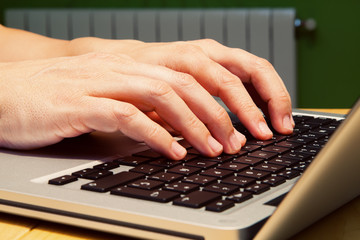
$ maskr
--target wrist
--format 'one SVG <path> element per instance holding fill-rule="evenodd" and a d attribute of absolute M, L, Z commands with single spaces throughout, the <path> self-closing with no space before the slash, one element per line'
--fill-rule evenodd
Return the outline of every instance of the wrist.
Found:
<path fill-rule="evenodd" d="M 85 54 L 91 52 L 103 52 L 112 53 L 125 54 L 143 42 L 135 40 L 122 40 L 104 39 L 93 37 L 85 37 L 81 38 L 72 39 L 69 43 L 69 52 L 68 50 L 70 56 L 75 56 Z"/>

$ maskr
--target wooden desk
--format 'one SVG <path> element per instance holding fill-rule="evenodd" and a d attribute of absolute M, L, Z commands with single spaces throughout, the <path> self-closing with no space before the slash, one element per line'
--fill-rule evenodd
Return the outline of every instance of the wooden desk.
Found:
<path fill-rule="evenodd" d="M 40 240 L 44 239 L 51 240 L 57 240 L 62 239 L 69 240 L 92 239 L 113 239 L 130 240 L 130 238 L 79 228 L 28 218 L 2 213 L 0 213 L 0 240 L 13 240 L 17 239 L 26 240 L 31 240 L 35 239 Z M 360 196 L 355 199 L 311 226 L 292 238 L 292 240 L 314 239 L 341 240 L 347 240 L 360 239 Z M 345 114 L 349 111 L 346 109 L 316 109 L 314 110 Z"/>

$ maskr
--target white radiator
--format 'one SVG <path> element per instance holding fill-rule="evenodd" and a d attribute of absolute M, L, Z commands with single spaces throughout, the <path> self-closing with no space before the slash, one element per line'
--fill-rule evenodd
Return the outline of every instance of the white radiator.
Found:
<path fill-rule="evenodd" d="M 295 18 L 295 9 L 289 9 L 110 9 L 106 10 L 98 9 L 8 9 L 5 13 L 5 22 L 7 26 L 26 30 L 55 38 L 70 39 L 86 36 L 92 36 L 117 39 L 136 39 L 148 42 L 187 40 L 206 38 L 212 38 L 227 46 L 241 48 L 269 60 L 274 66 L 284 81 L 291 95 L 294 107 L 296 107 L 296 60 L 294 24 Z"/>

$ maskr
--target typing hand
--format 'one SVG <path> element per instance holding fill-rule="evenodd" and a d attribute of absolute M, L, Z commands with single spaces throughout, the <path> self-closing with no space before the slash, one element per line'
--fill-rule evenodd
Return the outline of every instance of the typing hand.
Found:
<path fill-rule="evenodd" d="M 269 139 L 272 135 L 258 107 L 269 117 L 275 130 L 283 134 L 289 134 L 293 131 L 294 122 L 292 118 L 291 101 L 288 93 L 281 79 L 269 62 L 240 49 L 229 48 L 209 39 L 184 42 L 162 43 L 145 43 L 138 41 L 105 40 L 93 38 L 85 38 L 73 41 L 80 51 L 97 51 L 120 52 L 128 55 L 138 61 L 154 64 L 161 65 L 179 72 L 187 73 L 188 77 L 170 82 L 171 86 L 184 100 L 189 107 L 208 128 L 216 139 L 223 145 L 225 150 L 231 151 L 229 137 L 233 131 L 224 109 L 210 99 L 209 94 L 220 97 L 232 112 L 236 114 L 245 127 L 258 139 Z M 206 91 L 201 89 L 199 83 Z"/>
<path fill-rule="evenodd" d="M 127 56 L 104 53 L 91 53 L 85 55 L 8 63 L 0 63 L 1 80 L 0 85 L 1 92 L 0 103 L 0 147 L 5 147 L 19 149 L 29 149 L 49 145 L 60 141 L 65 138 L 72 137 L 96 130 L 106 132 L 120 131 L 138 141 L 143 141 L 157 151 L 173 159 L 182 159 L 186 153 L 185 149 L 177 143 L 166 129 L 151 119 L 159 118 L 174 130 L 178 132 L 203 154 L 213 156 L 220 154 L 224 148 L 229 154 L 238 151 L 246 139 L 232 127 L 229 118 L 208 93 L 192 76 L 162 66 L 136 62 Z M 227 130 L 226 136 L 231 143 L 226 142 L 220 132 L 215 131 L 215 120 L 219 122 L 221 128 Z M 153 116 L 149 118 L 146 114 Z"/>

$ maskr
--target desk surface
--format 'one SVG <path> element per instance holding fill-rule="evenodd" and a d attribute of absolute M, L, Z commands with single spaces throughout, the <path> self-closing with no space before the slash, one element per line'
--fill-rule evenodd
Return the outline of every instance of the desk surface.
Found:
<path fill-rule="evenodd" d="M 90 239 L 116 239 L 129 240 L 133 238 L 122 237 L 90 230 L 58 224 L 48 222 L 29 218 L 21 217 L 9 214 L 0 213 L 0 239 L 5 240 L 16 240 L 14 239 L 29 240 L 35 239 L 39 240 L 44 239 L 50 240 L 61 239 L 71 240 Z M 360 239 L 360 196 L 355 199 L 298 234 L 291 240 L 312 239 L 338 239 L 345 240 Z M 338 113 L 344 114 L 349 111 L 346 109 L 308 109 L 308 110 Z"/>

